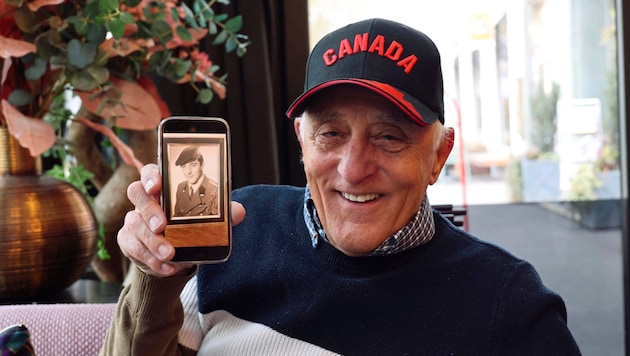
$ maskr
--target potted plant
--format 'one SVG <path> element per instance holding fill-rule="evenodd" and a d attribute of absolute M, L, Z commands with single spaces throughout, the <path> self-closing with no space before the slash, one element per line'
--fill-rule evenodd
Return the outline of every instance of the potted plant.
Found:
<path fill-rule="evenodd" d="M 572 218 L 583 227 L 593 229 L 617 228 L 621 226 L 621 187 L 618 152 L 613 145 L 604 145 L 596 162 L 586 162 L 580 165 L 571 181 L 568 200 Z"/>
<path fill-rule="evenodd" d="M 606 72 L 606 86 L 603 94 L 604 108 L 602 122 L 601 148 L 594 162 L 586 162 L 581 165 L 572 179 L 568 199 L 573 219 L 583 227 L 591 229 L 619 228 L 621 224 L 621 180 L 619 154 L 619 115 L 618 76 L 616 57 L 616 27 L 614 21 L 603 35 L 604 42 L 608 42 L 610 51 L 609 68 Z"/>
<path fill-rule="evenodd" d="M 149 76 L 157 75 L 179 83 L 188 83 L 196 90 L 198 102 L 207 103 L 216 96 L 223 98 L 226 93 L 226 75 L 219 75 L 219 68 L 199 47 L 199 40 L 207 36 L 214 36 L 214 43 L 225 46 L 226 51 L 242 56 L 248 44 L 246 36 L 239 33 L 243 18 L 215 12 L 216 5 L 228 0 L 74 0 L 7 0 L 0 3 L 0 110 L 0 127 L 5 127 L 33 156 L 52 155 L 61 163 L 52 172 L 71 180 L 87 192 L 83 185 L 86 180 L 93 185 L 93 208 L 101 226 L 100 255 L 102 259 L 111 258 L 114 264 L 120 263 L 121 255 L 111 255 L 116 252 L 115 235 L 129 206 L 125 194 L 126 186 L 138 177 L 138 167 L 155 159 L 155 129 L 160 120 L 170 114 Z M 80 98 L 80 111 L 70 111 L 65 103 L 68 97 Z M 104 279 L 121 280 L 124 270 L 117 268 L 115 275 Z"/>
<path fill-rule="evenodd" d="M 536 93 L 530 103 L 532 118 L 532 128 L 530 136 L 531 147 L 520 161 L 520 180 L 522 184 L 522 199 L 526 202 L 553 201 L 560 198 L 559 177 L 559 163 L 555 151 L 555 137 L 557 126 L 557 104 L 560 92 L 558 83 L 552 83 L 551 88 L 547 91 L 541 82 Z"/>

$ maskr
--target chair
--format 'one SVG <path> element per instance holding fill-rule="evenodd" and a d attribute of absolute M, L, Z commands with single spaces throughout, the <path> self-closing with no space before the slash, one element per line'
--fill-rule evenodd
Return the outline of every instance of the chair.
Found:
<path fill-rule="evenodd" d="M 455 207 L 451 204 L 443 204 L 441 205 L 432 205 L 433 208 L 441 213 L 445 217 L 449 220 L 456 226 L 460 227 L 465 230 L 467 230 L 467 212 L 466 208 L 462 207 Z"/>

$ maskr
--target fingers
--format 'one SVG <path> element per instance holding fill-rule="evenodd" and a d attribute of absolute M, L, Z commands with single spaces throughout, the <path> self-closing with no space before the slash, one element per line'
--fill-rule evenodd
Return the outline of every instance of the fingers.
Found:
<path fill-rule="evenodd" d="M 159 195 L 161 187 L 161 179 L 158 167 L 152 163 L 143 167 L 141 171 L 141 180 L 130 184 L 127 190 L 127 196 L 134 206 L 135 210 L 128 212 L 125 218 L 124 224 L 117 236 L 122 253 L 135 263 L 144 273 L 156 276 L 167 276 L 175 274 L 185 266 L 168 263 L 175 253 L 174 248 L 161 234 L 166 225 L 166 218 L 159 202 Z"/>
<path fill-rule="evenodd" d="M 161 277 L 171 276 L 189 268 L 188 265 L 173 264 L 168 262 L 174 255 L 175 251 L 171 244 L 160 234 L 155 234 L 147 225 L 142 215 L 139 211 L 134 210 L 127 213 L 124 224 L 117 237 L 119 245 L 123 254 L 136 264 L 145 274 Z"/>
<path fill-rule="evenodd" d="M 147 194 L 152 195 L 158 195 L 161 189 L 161 176 L 159 171 L 159 167 L 155 164 L 146 164 L 141 170 L 141 176 L 140 180 Z"/>
<path fill-rule="evenodd" d="M 166 216 L 160 205 L 159 198 L 161 187 L 161 178 L 158 167 L 154 164 L 148 164 L 142 168 L 140 181 L 132 182 L 127 189 L 127 196 L 136 208 L 126 214 L 124 224 L 117 236 L 119 245 L 123 254 L 136 264 L 145 274 L 161 277 L 172 276 L 189 270 L 192 265 L 188 264 L 169 263 L 175 253 L 175 248 L 161 235 L 166 226 Z M 246 213 L 243 205 L 237 202 L 231 202 L 231 217 L 233 225 L 237 225 L 244 220 Z"/>
<path fill-rule="evenodd" d="M 137 181 L 130 184 L 127 190 L 127 194 L 128 198 L 135 207 L 135 211 L 141 214 L 144 220 L 154 233 L 161 233 L 164 229 L 166 225 L 166 217 L 159 203 L 159 200 L 156 200 L 155 196 L 147 194 L 147 193 L 141 182 Z"/>
<path fill-rule="evenodd" d="M 242 204 L 234 201 L 232 201 L 231 204 L 231 215 L 232 225 L 235 226 L 242 222 L 245 218 L 246 212 Z"/>

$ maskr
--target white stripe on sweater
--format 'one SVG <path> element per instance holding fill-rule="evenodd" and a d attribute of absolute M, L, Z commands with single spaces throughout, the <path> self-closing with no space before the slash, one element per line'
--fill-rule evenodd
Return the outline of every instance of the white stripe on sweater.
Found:
<path fill-rule="evenodd" d="M 326 355 L 336 355 L 336 354 L 315 345 L 282 334 L 265 325 L 248 321 L 238 318 L 223 309 L 206 314 L 199 314 L 197 304 L 197 281 L 195 276 L 188 282 L 180 296 L 184 309 L 184 323 L 179 334 L 179 343 L 193 350 L 198 350 L 198 355 Z"/>

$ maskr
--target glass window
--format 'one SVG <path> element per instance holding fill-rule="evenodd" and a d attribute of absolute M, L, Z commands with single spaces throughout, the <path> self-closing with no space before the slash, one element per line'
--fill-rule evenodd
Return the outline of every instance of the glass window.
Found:
<path fill-rule="evenodd" d="M 446 124 L 456 129 L 456 145 L 438 182 L 429 188 L 429 198 L 433 204 L 451 204 L 467 208 L 466 229 L 483 239 L 494 242 L 534 264 L 546 285 L 563 295 L 567 305 L 569 326 L 584 354 L 624 354 L 624 329 L 619 157 L 619 118 L 617 84 L 616 13 L 614 0 L 499 0 L 479 2 L 464 0 L 435 1 L 423 0 L 389 0 L 386 6 L 380 1 L 309 0 L 310 41 L 312 45 L 328 31 L 365 18 L 382 17 L 402 22 L 424 32 L 435 41 L 441 52 L 445 89 Z"/>

